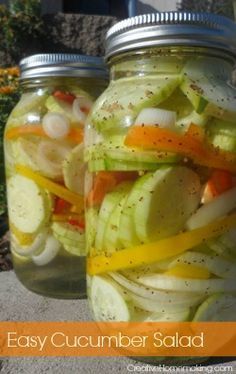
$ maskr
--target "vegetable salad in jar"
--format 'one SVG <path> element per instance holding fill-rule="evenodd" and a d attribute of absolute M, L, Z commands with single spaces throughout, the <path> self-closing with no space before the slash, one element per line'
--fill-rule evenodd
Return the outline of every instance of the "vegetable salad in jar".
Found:
<path fill-rule="evenodd" d="M 213 15 L 176 13 L 150 15 L 126 20 L 112 27 L 107 36 L 107 59 L 111 68 L 111 83 L 97 101 L 87 121 L 85 154 L 91 182 L 86 191 L 86 228 L 87 232 L 89 296 L 94 317 L 99 321 L 234 321 L 236 313 L 236 90 L 230 82 L 235 56 L 235 27 L 231 21 Z M 222 40 L 217 38 L 217 27 L 222 31 Z"/>
<path fill-rule="evenodd" d="M 71 298 L 83 297 L 86 291 L 85 280 L 85 232 L 84 209 L 84 186 L 85 164 L 83 158 L 83 150 L 84 124 L 94 100 L 105 87 L 105 69 L 100 58 L 93 58 L 77 55 L 61 55 L 40 55 L 32 56 L 21 61 L 21 71 L 22 97 L 10 115 L 5 132 L 5 155 L 9 220 L 11 235 L 11 249 L 13 257 L 15 271 L 18 277 L 27 288 L 38 293 L 54 297 Z"/>

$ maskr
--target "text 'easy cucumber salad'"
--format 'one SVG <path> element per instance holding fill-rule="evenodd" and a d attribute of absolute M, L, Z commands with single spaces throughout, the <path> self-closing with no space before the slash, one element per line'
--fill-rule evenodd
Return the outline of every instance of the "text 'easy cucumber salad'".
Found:
<path fill-rule="evenodd" d="M 236 89 L 229 83 L 232 66 L 227 59 L 208 56 L 200 52 L 194 55 L 180 50 L 174 53 L 146 50 L 142 55 L 129 55 L 114 62 L 112 69 L 112 81 L 107 89 L 96 102 L 89 117 L 85 138 L 85 157 L 88 164 L 90 182 L 85 190 L 86 208 L 86 237 L 89 254 L 88 267 L 89 295 L 95 320 L 113 321 L 234 321 L 236 314 Z"/>
<path fill-rule="evenodd" d="M 14 262 L 15 271 L 21 281 L 30 289 L 36 292 L 56 297 L 70 298 L 84 296 L 85 292 L 85 255 L 84 184 L 85 166 L 83 156 L 84 123 L 95 98 L 105 85 L 95 80 L 62 77 L 46 78 L 35 86 L 34 82 L 23 87 L 24 91 L 20 101 L 13 110 L 7 124 L 5 134 L 5 154 L 8 200 L 9 221 L 11 232 L 11 246 Z"/>

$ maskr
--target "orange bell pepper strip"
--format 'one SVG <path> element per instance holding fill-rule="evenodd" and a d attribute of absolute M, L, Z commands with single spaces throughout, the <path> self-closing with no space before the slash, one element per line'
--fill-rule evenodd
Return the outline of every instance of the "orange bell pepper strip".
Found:
<path fill-rule="evenodd" d="M 227 171 L 223 170 L 214 170 L 208 182 L 208 185 L 213 197 L 217 196 L 230 189 L 233 187 L 233 177 L 231 173 Z"/>
<path fill-rule="evenodd" d="M 207 240 L 221 235 L 228 230 L 236 227 L 236 214 L 232 214 L 224 218 L 219 219 L 205 226 L 169 237 L 155 242 L 136 246 L 118 251 L 114 252 L 109 256 L 105 254 L 87 258 L 87 270 L 90 275 L 100 274 L 112 271 L 117 271 L 125 269 L 130 269 L 135 267 L 153 263 L 170 258 L 177 255 L 181 254 L 190 249 L 205 242 Z M 92 248 L 90 252 L 94 254 L 97 250 Z"/>
<path fill-rule="evenodd" d="M 135 172 L 125 172 L 119 171 L 115 172 L 99 171 L 96 176 L 94 182 L 93 186 L 87 197 L 86 201 L 88 206 L 100 205 L 102 203 L 103 199 L 107 193 L 112 191 L 115 187 L 115 186 L 124 181 L 133 180 L 137 178 L 138 174 Z"/>
<path fill-rule="evenodd" d="M 10 140 L 23 136 L 31 135 L 43 137 L 48 137 L 46 133 L 44 131 L 42 125 L 38 124 L 39 125 L 24 125 L 12 128 L 6 131 L 5 136 L 6 140 Z M 83 140 L 84 133 L 83 129 L 79 128 L 75 128 L 73 126 L 67 136 L 67 139 L 72 141 L 76 143 L 81 143 Z"/>
<path fill-rule="evenodd" d="M 189 129 L 184 135 L 176 133 L 168 129 L 151 126 L 131 126 L 125 139 L 125 146 L 138 147 L 145 149 L 155 149 L 163 151 L 167 151 L 177 153 L 193 160 L 197 164 L 209 167 L 236 172 L 236 153 L 222 151 L 204 142 L 204 137 L 197 126 L 192 124 Z"/>

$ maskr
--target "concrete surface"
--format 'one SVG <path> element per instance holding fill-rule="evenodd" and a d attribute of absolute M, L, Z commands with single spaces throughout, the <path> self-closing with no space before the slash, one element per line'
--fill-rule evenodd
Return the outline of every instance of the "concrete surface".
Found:
<path fill-rule="evenodd" d="M 212 373 L 217 372 L 236 373 L 236 362 L 230 362 L 226 363 L 220 367 L 219 365 L 197 369 L 193 367 L 186 371 L 181 370 L 177 371 L 169 371 L 167 367 L 163 369 L 162 366 L 155 367 L 140 363 L 125 357 L 103 358 L 105 357 L 95 358 L 83 358 L 78 357 L 72 358 L 57 357 L 55 358 L 3 358 L 0 362 L 0 373 L 5 374 L 78 374 L 88 374 L 92 373 L 97 374 L 115 374 L 146 372 L 150 372 L 165 373 L 169 372 L 178 373 Z M 23 287 L 16 278 L 13 271 L 9 271 L 0 273 L 0 295 L 1 299 L 0 310 L 0 321 L 7 321 L 36 320 L 41 321 L 45 320 L 66 321 L 70 320 L 85 321 L 90 319 L 90 316 L 86 300 L 59 300 L 51 299 L 36 295 L 30 292 Z"/>

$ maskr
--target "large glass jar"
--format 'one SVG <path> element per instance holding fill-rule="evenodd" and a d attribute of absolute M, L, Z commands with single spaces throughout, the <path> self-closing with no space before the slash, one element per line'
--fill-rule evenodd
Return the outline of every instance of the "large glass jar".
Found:
<path fill-rule="evenodd" d="M 89 252 L 88 263 L 89 297 L 95 320 L 115 321 L 235 321 L 236 311 L 236 133 L 236 90 L 230 82 L 236 53 L 236 29 L 232 21 L 214 15 L 172 12 L 141 16 L 122 21 L 110 29 L 107 36 L 106 57 L 111 69 L 111 81 L 109 86 L 96 102 L 87 122 L 86 135 L 86 158 L 91 182 L 86 192 L 87 244 Z"/>
<path fill-rule="evenodd" d="M 106 87 L 106 71 L 101 58 L 78 55 L 56 54 L 44 54 L 27 57 L 20 62 L 22 96 L 8 119 L 5 132 L 5 156 L 9 222 L 11 233 L 11 248 L 16 275 L 27 288 L 37 293 L 58 298 L 77 298 L 84 297 L 86 293 L 85 274 L 85 260 L 84 185 L 85 165 L 83 159 L 83 134 L 85 120 L 94 100 Z"/>

